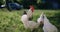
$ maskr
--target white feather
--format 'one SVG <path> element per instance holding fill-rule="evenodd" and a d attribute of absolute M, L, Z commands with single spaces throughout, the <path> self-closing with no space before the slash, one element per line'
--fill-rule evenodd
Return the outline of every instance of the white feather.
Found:
<path fill-rule="evenodd" d="M 27 13 L 28 18 L 32 17 L 33 14 L 30 8 Z"/>
<path fill-rule="evenodd" d="M 43 28 L 44 32 L 58 32 L 58 30 L 54 25 L 50 23 L 46 16 L 44 14 L 44 24 Z"/>
<path fill-rule="evenodd" d="M 43 12 L 37 20 L 38 23 L 40 24 L 41 21 L 43 21 Z"/>
<path fill-rule="evenodd" d="M 38 23 L 37 23 L 33 21 L 29 21 L 27 15 L 23 15 L 21 18 L 21 20 L 23 23 L 25 28 L 28 29 L 28 28 L 32 30 L 35 28 L 38 28 Z"/>
<path fill-rule="evenodd" d="M 28 29 L 28 22 L 29 24 L 28 20 L 27 15 L 23 15 L 21 18 L 21 20 L 23 23 L 26 29 L 27 27 Z"/>

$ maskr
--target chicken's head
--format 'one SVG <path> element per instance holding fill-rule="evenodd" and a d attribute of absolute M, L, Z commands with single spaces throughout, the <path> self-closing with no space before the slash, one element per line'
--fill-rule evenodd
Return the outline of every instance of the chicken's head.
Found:
<path fill-rule="evenodd" d="M 42 14 L 40 18 L 40 27 L 43 27 L 44 25 L 44 14 Z"/>
<path fill-rule="evenodd" d="M 32 5 L 30 5 L 30 8 L 33 13 L 34 11 L 34 6 Z"/>

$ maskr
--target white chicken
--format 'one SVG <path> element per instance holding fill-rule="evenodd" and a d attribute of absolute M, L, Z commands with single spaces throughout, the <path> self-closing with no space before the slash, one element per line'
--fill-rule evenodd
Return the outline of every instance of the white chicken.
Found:
<path fill-rule="evenodd" d="M 38 28 L 38 23 L 37 23 L 33 21 L 31 21 L 29 20 L 27 15 L 25 11 L 23 16 L 22 14 L 21 20 L 23 23 L 25 28 L 28 29 L 28 28 L 32 30 L 31 31 L 35 28 Z"/>
<path fill-rule="evenodd" d="M 31 4 L 30 8 L 27 13 L 28 18 L 32 18 L 33 12 L 34 12 L 34 8 Z"/>
<path fill-rule="evenodd" d="M 58 32 L 58 30 L 54 25 L 50 23 L 46 16 L 42 13 L 39 20 L 42 21 L 43 25 L 44 23 L 43 27 L 43 31 L 46 32 Z M 41 19 L 43 20 L 40 20 Z"/>
<path fill-rule="evenodd" d="M 44 21 L 43 16 L 43 12 L 37 20 L 37 21 L 40 25 L 42 23 L 39 23 Z"/>
<path fill-rule="evenodd" d="M 44 14 L 44 24 L 43 28 L 44 32 L 58 32 L 58 30 L 54 25 L 50 23 L 46 16 Z"/>

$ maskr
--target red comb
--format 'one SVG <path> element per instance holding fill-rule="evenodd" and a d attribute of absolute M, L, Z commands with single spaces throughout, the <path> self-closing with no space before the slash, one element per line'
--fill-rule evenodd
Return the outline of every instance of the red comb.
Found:
<path fill-rule="evenodd" d="M 34 6 L 30 5 L 30 8 L 33 13 L 34 11 Z"/>

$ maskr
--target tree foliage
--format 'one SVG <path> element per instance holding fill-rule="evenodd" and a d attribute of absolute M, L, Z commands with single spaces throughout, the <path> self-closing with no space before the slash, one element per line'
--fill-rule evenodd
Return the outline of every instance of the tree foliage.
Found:
<path fill-rule="evenodd" d="M 0 5 L 4 4 L 3 3 L 3 0 L 0 0 Z"/>

